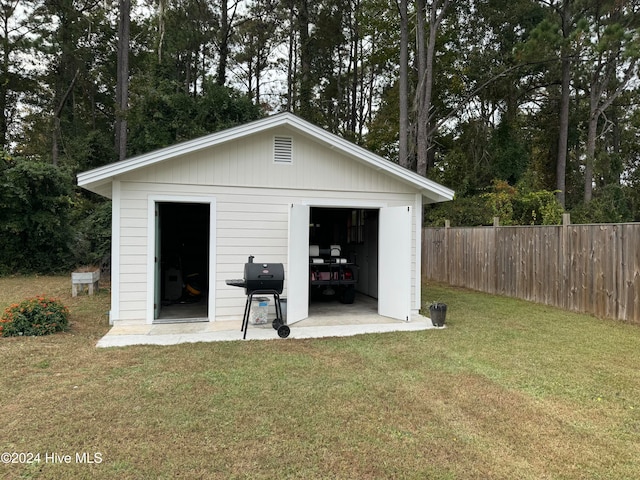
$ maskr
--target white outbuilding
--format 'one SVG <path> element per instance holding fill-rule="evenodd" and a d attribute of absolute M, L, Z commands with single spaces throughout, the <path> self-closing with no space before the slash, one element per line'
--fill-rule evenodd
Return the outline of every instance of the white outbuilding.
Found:
<path fill-rule="evenodd" d="M 312 278 L 332 279 L 321 273 L 323 262 L 344 262 L 358 293 L 376 301 L 379 315 L 407 321 L 420 309 L 421 287 L 421 233 L 423 205 L 453 199 L 453 191 L 290 114 L 283 113 L 78 174 L 78 186 L 112 199 L 111 324 L 146 324 L 175 321 L 204 321 L 237 320 L 239 328 L 246 299 L 244 290 L 227 284 L 225 280 L 242 277 L 244 264 L 251 254 L 258 263 L 283 263 L 285 275 L 284 290 L 288 324 L 307 318 L 315 297 Z"/>

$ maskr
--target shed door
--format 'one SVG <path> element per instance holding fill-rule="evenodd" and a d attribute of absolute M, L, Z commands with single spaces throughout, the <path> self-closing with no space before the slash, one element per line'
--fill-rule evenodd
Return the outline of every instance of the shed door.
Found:
<path fill-rule="evenodd" d="M 291 205 L 289 212 L 288 251 L 288 272 L 286 280 L 287 292 L 287 323 L 291 324 L 304 319 L 308 317 L 309 273 L 309 237 L 310 207 L 305 205 Z"/>
<path fill-rule="evenodd" d="M 412 210 L 410 206 L 403 207 L 389 207 L 380 209 L 379 221 L 378 288 L 378 314 L 397 319 L 408 321 L 410 317 L 411 295 L 411 238 Z"/>

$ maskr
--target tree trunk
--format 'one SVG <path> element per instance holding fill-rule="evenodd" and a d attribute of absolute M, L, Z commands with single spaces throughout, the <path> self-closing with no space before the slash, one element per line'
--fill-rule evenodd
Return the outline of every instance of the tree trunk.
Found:
<path fill-rule="evenodd" d="M 427 67 L 427 53 L 425 37 L 426 23 L 426 0 L 416 0 L 416 50 L 418 81 L 418 86 L 416 90 L 417 101 L 416 104 L 416 148 L 417 164 L 416 169 L 419 174 L 426 175 L 428 143 L 427 136 L 428 112 L 428 105 L 431 99 L 427 99 L 427 79 L 426 75 Z M 431 49 L 433 45 L 431 41 L 431 34 L 434 24 L 432 18 L 429 25 L 429 48 Z M 435 7 L 436 0 L 433 0 L 431 13 L 435 13 Z"/>
<path fill-rule="evenodd" d="M 11 48 L 9 41 L 10 30 L 9 21 L 10 17 L 9 13 L 14 13 L 7 10 L 4 15 L 2 44 L 3 44 L 2 75 L 0 79 L 0 140 L 2 149 L 6 148 L 7 140 L 8 121 L 7 116 L 7 107 L 9 95 L 9 88 L 8 86 L 10 82 L 9 72 Z"/>
<path fill-rule="evenodd" d="M 52 163 L 54 166 L 58 166 L 59 155 L 58 138 L 62 129 L 60 128 L 62 111 L 74 87 L 80 72 L 78 69 L 66 91 L 60 101 L 54 112 L 54 124 L 52 134 Z"/>
<path fill-rule="evenodd" d="M 570 98 L 571 63 L 567 46 L 563 46 L 561 64 L 562 70 L 560 112 L 559 130 L 556 172 L 556 198 L 563 208 L 565 207 L 566 181 L 566 172 L 568 141 Z M 563 38 L 566 42 L 570 33 L 571 14 L 570 7 L 571 0 L 564 0 L 562 11 L 562 28 Z"/>
<path fill-rule="evenodd" d="M 431 5 L 429 27 L 429 37 L 426 49 L 426 56 L 423 75 L 419 77 L 419 85 L 416 93 L 417 97 L 417 171 L 421 176 L 426 176 L 428 164 L 429 165 L 428 152 L 432 145 L 432 138 L 433 134 L 429 132 L 429 123 L 434 119 L 431 119 L 431 103 L 433 84 L 435 49 L 436 38 L 438 29 L 443 19 L 449 4 L 449 0 L 444 0 L 441 5 L 439 0 L 433 0 Z M 420 24 L 420 18 L 423 14 L 418 11 L 418 20 Z M 425 0 L 418 0 L 417 5 L 423 4 Z M 416 30 L 420 31 L 419 26 Z M 417 48 L 420 49 L 420 43 Z"/>
<path fill-rule="evenodd" d="M 158 0 L 158 44 L 157 48 L 158 64 L 162 63 L 162 52 L 164 40 L 165 32 L 165 20 L 166 8 L 167 0 Z"/>
<path fill-rule="evenodd" d="M 408 103 L 408 15 L 407 0 L 400 0 L 399 6 L 401 38 L 400 49 L 399 82 L 399 155 L 398 161 L 400 165 L 409 169 L 408 148 L 409 114 Z"/>
<path fill-rule="evenodd" d="M 119 6 L 120 12 L 118 36 L 117 67 L 116 102 L 115 146 L 119 161 L 126 158 L 127 148 L 127 124 L 128 96 L 129 74 L 129 53 L 130 31 L 130 0 L 119 0 Z"/>
<path fill-rule="evenodd" d="M 257 105 L 260 105 L 260 85 L 262 72 L 261 65 L 261 61 L 259 57 L 255 63 L 255 99 L 254 103 Z M 251 75 L 251 73 L 248 74 Z"/>
<path fill-rule="evenodd" d="M 618 109 L 618 105 L 614 103 L 610 111 L 610 118 L 613 130 L 612 133 L 612 145 L 611 145 L 614 161 L 611 161 L 608 166 L 609 168 L 609 177 L 615 184 L 620 185 L 621 183 L 622 165 L 619 160 L 621 155 L 621 136 L 620 121 Z"/>
<path fill-rule="evenodd" d="M 603 114 L 625 90 L 632 78 L 637 77 L 636 66 L 639 60 L 639 55 L 626 55 L 622 52 L 629 53 L 630 47 L 622 41 L 610 42 L 605 33 L 598 40 L 597 46 L 603 45 L 607 48 L 598 51 L 597 58 L 594 64 L 589 86 L 590 96 L 590 110 L 585 158 L 584 199 L 585 205 L 592 200 L 594 175 L 594 168 L 599 119 Z M 609 19 L 615 27 L 622 27 L 627 21 L 635 23 L 634 19 L 625 20 L 622 16 L 622 10 L 615 9 L 610 12 Z M 599 11 L 597 17 L 598 22 L 606 19 L 606 15 L 601 15 Z"/>
<path fill-rule="evenodd" d="M 311 50 L 309 32 L 309 21 L 308 0 L 299 0 L 298 11 L 298 27 L 300 43 L 300 87 L 299 91 L 300 113 L 303 118 L 307 119 L 311 119 L 311 104 L 312 96 L 311 73 Z"/>
<path fill-rule="evenodd" d="M 289 13 L 289 45 L 288 52 L 287 75 L 287 100 L 286 111 L 290 112 L 294 112 L 294 104 L 296 100 L 295 89 L 295 76 L 297 57 L 297 45 L 295 35 L 295 30 L 294 26 L 295 20 L 295 12 L 293 0 L 291 2 Z"/>
<path fill-rule="evenodd" d="M 598 119 L 599 119 L 600 113 L 593 105 L 593 97 L 591 101 L 592 102 L 588 124 L 588 128 L 586 150 L 585 168 L 584 197 L 584 203 L 586 204 L 590 202 L 592 198 L 593 186 L 593 173 L 595 158 L 596 143 Z"/>
<path fill-rule="evenodd" d="M 217 72 L 217 84 L 221 86 L 225 84 L 226 80 L 226 71 L 229 49 L 228 43 L 230 34 L 230 28 L 228 16 L 228 0 L 221 0 L 221 23 L 220 28 L 219 51 L 219 60 Z"/>
<path fill-rule="evenodd" d="M 360 4 L 359 0 L 356 0 L 354 6 L 354 10 L 352 14 L 353 18 L 352 33 L 353 55 L 353 76 L 351 98 L 350 124 L 349 129 L 354 133 L 356 132 L 358 107 L 358 100 L 357 96 L 359 79 L 358 60 L 359 62 L 359 30 L 358 17 Z"/>

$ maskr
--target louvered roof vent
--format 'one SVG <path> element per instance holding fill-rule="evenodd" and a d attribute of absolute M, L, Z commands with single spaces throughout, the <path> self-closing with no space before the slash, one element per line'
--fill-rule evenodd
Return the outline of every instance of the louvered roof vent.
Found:
<path fill-rule="evenodd" d="M 274 163 L 281 164 L 291 164 L 293 160 L 292 149 L 293 144 L 293 140 L 291 137 L 279 136 L 274 136 Z"/>

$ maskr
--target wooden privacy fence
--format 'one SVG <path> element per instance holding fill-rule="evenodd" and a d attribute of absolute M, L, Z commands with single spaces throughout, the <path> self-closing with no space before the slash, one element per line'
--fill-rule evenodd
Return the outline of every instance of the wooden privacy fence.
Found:
<path fill-rule="evenodd" d="M 568 310 L 593 314 L 599 317 L 618 319 L 640 324 L 640 223 L 571 225 L 566 214 L 562 226 L 497 226 L 465 228 L 424 228 L 422 243 L 422 275 L 426 279 L 560 307 Z"/>

